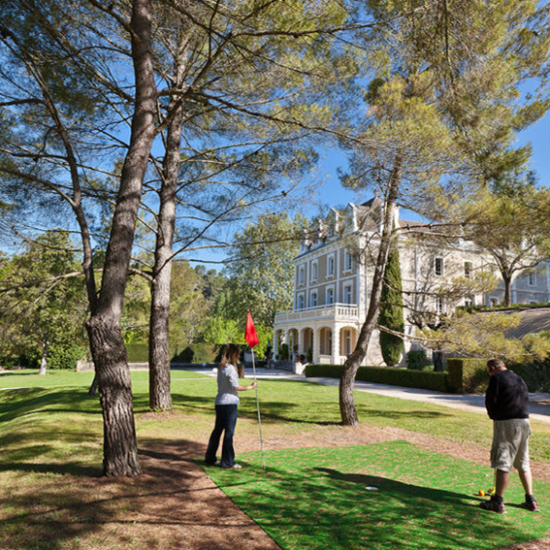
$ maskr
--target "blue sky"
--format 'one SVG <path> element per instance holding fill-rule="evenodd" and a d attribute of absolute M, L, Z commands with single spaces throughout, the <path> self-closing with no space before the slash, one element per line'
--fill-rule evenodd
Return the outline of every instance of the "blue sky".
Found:
<path fill-rule="evenodd" d="M 332 150 L 325 149 L 320 154 L 320 160 L 318 170 L 319 179 L 323 181 L 316 193 L 316 199 L 306 204 L 298 203 L 297 209 L 304 215 L 312 217 L 318 214 L 319 204 L 330 206 L 343 206 L 350 202 L 359 204 L 371 198 L 367 190 L 364 195 L 359 196 L 355 193 L 342 187 L 337 174 L 338 168 L 346 169 L 346 159 L 344 153 L 336 149 Z M 533 151 L 531 168 L 537 173 L 539 184 L 550 187 L 550 114 L 547 114 L 544 118 L 520 134 L 515 144 L 520 147 L 528 142 L 532 145 Z M 203 251 L 200 256 L 204 260 L 219 262 L 224 259 L 225 254 Z M 406 212 L 407 219 L 418 219 L 417 215 L 411 212 Z M 224 267 L 220 264 L 207 264 L 207 267 L 219 269 Z"/>
<path fill-rule="evenodd" d="M 531 168 L 537 173 L 539 184 L 550 188 L 550 113 L 519 135 L 516 145 L 521 147 L 529 141 L 533 149 Z M 336 206 L 352 202 L 363 202 L 371 198 L 367 196 L 362 200 L 358 199 L 356 194 L 343 188 L 340 184 L 336 171 L 338 167 L 345 167 L 345 156 L 341 153 L 331 154 L 326 151 L 321 159 L 321 166 L 320 171 L 325 175 L 325 182 L 319 191 L 320 200 L 324 203 Z"/>

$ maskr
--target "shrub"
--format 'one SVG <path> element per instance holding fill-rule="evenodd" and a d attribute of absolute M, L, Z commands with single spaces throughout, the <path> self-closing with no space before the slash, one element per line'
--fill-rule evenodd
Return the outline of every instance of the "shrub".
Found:
<path fill-rule="evenodd" d="M 382 367 L 373 367 L 363 366 L 358 369 L 356 380 L 360 381 L 423 389 L 442 392 L 450 392 L 452 389 L 447 380 L 447 373 L 420 371 L 416 371 L 402 368 Z M 305 371 L 306 377 L 324 377 L 341 378 L 343 367 L 339 365 L 307 365 Z"/>
<path fill-rule="evenodd" d="M 288 360 L 289 358 L 289 348 L 288 344 L 285 343 L 281 345 L 280 351 L 280 355 L 282 360 Z"/>
<path fill-rule="evenodd" d="M 419 350 L 410 350 L 407 354 L 407 365 L 409 369 L 416 370 L 422 370 L 430 364 L 430 362 L 426 355 L 425 350 L 421 349 Z"/>
<path fill-rule="evenodd" d="M 217 357 L 220 351 L 220 346 L 212 344 L 200 343 L 194 343 L 187 346 L 179 353 L 176 356 L 175 352 L 171 358 L 171 362 L 180 363 L 193 363 L 197 364 L 208 363 L 212 363 L 218 361 Z"/>
<path fill-rule="evenodd" d="M 525 364 L 510 364 L 508 367 L 513 371 L 523 378 L 530 392 L 550 392 L 550 362 L 548 359 L 543 362 L 536 362 Z"/>
<path fill-rule="evenodd" d="M 195 353 L 192 347 L 191 346 L 187 346 L 176 358 L 176 362 L 187 363 L 193 363 L 193 361 Z"/>
<path fill-rule="evenodd" d="M 27 358 L 24 356 L 17 356 L 19 357 L 11 356 L 4 356 L 0 358 L 0 366 L 4 368 L 8 369 L 19 366 L 27 366 L 28 364 Z"/>
<path fill-rule="evenodd" d="M 87 352 L 87 348 L 74 343 L 68 344 L 51 344 L 48 351 L 47 365 L 49 369 L 57 370 L 58 369 L 76 369 L 76 365 L 78 361 L 86 357 Z"/>

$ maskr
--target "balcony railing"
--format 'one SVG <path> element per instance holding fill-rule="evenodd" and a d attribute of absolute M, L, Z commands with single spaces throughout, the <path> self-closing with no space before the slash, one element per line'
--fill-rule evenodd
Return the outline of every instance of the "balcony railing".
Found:
<path fill-rule="evenodd" d="M 340 303 L 328 305 L 318 306 L 292 311 L 278 312 L 275 316 L 275 324 L 279 324 L 292 321 L 336 320 L 357 321 L 359 313 L 357 305 L 351 304 L 345 304 Z"/>

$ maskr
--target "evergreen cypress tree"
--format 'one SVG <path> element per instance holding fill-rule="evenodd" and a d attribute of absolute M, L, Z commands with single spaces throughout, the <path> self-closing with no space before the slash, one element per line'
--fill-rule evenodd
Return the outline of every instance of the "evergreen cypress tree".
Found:
<path fill-rule="evenodd" d="M 394 242 L 391 246 L 389 253 L 384 275 L 384 284 L 381 295 L 381 303 L 378 324 L 396 332 L 404 332 L 404 326 L 401 271 L 400 266 L 399 252 Z M 399 363 L 404 347 L 403 338 L 381 331 L 379 340 L 383 359 L 388 366 L 394 366 Z"/>

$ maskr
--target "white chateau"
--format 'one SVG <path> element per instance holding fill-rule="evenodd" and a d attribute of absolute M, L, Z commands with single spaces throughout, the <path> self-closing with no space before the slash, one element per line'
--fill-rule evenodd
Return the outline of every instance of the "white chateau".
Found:
<path fill-rule="evenodd" d="M 277 312 L 274 327 L 274 355 L 279 356 L 282 344 L 287 344 L 292 359 L 311 350 L 313 363 L 343 364 L 347 355 L 354 350 L 359 332 L 366 315 L 379 237 L 381 231 L 382 203 L 378 198 L 361 205 L 348 204 L 345 210 L 332 209 L 324 220 L 319 220 L 315 238 L 305 237 L 295 260 L 294 298 L 293 311 Z M 480 305 L 501 305 L 504 292 L 502 282 L 494 291 L 460 298 L 460 302 L 445 303 L 445 298 L 434 296 L 434 290 L 459 277 L 469 278 L 481 270 L 489 270 L 498 276 L 488 254 L 464 239 L 444 239 L 420 223 L 400 219 L 397 208 L 394 225 L 400 229 L 399 248 L 404 304 L 405 334 L 414 334 L 415 327 L 412 323 L 415 311 L 446 313 L 457 306 Z M 548 262 L 543 262 L 535 269 L 515 279 L 512 288 L 512 302 L 526 304 L 550 301 L 550 271 Z M 380 334 L 374 331 L 364 365 L 384 365 L 378 343 Z M 405 341 L 405 350 L 410 349 L 410 344 Z"/>

